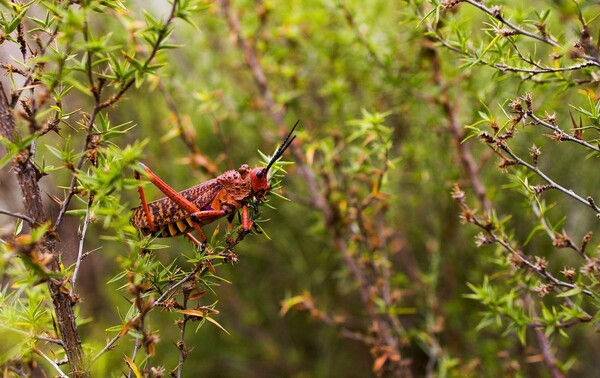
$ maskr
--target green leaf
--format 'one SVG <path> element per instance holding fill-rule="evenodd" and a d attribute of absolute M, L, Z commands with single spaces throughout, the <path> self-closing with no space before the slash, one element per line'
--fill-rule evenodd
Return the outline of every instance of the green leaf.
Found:
<path fill-rule="evenodd" d="M 565 297 L 570 297 L 576 295 L 582 294 L 583 288 L 578 286 L 563 292 L 555 296 L 560 298 Z"/>
<path fill-rule="evenodd" d="M 31 3 L 21 6 L 19 6 L 18 13 L 8 24 L 2 23 L 3 27 L 4 25 L 4 30 L 5 34 L 10 34 L 15 31 L 28 11 L 29 7 L 34 2 L 29 2 Z"/>

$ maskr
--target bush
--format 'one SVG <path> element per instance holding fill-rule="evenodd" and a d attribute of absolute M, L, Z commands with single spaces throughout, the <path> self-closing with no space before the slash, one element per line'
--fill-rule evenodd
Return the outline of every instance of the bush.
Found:
<path fill-rule="evenodd" d="M 597 320 L 598 258 L 593 236 L 599 206 L 594 194 L 597 179 L 591 163 L 598 152 L 599 104 L 596 84 L 599 61 L 594 5 L 548 2 L 407 1 L 402 3 L 345 1 L 280 3 L 182 0 L 147 3 L 92 0 L 64 2 L 2 2 L 0 134 L 6 152 L 2 158 L 2 289 L 0 299 L 1 365 L 8 376 L 51 374 L 65 376 L 279 376 L 300 375 L 323 376 L 538 376 L 593 375 L 596 337 L 590 326 Z M 209 242 L 201 249 L 184 237 L 160 239 L 145 235 L 130 224 L 131 208 L 139 206 L 138 188 L 141 184 L 149 201 L 162 197 L 138 163 L 142 161 L 175 190 L 187 189 L 243 164 L 262 167 L 275 149 L 299 118 L 295 139 L 276 170 L 269 202 L 248 201 L 249 215 L 256 226 L 247 234 L 236 216 L 231 230 L 220 220 L 203 227 Z"/>

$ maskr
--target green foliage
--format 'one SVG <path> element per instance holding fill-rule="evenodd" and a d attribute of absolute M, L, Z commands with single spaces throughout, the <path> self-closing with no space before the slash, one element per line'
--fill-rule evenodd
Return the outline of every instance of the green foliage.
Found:
<path fill-rule="evenodd" d="M 596 82 L 599 61 L 597 6 L 583 2 L 376 1 L 367 3 L 354 0 L 279 2 L 177 0 L 151 3 L 94 0 L 56 2 L 36 0 L 25 2 L 0 2 L 1 53 L 0 120 L 2 199 L 0 322 L 0 364 L 8 376 L 32 375 L 42 368 L 46 375 L 93 376 L 269 376 L 545 376 L 591 375 L 596 372 L 593 347 L 599 341 L 592 326 L 599 318 L 597 224 L 599 183 L 593 164 L 599 152 L 600 104 Z M 269 172 L 272 189 L 267 201 L 248 198 L 249 219 L 256 225 L 246 234 L 237 215 L 230 230 L 222 220 L 203 226 L 209 242 L 201 249 L 184 237 L 164 239 L 144 234 L 130 223 L 131 208 L 139 205 L 138 187 L 142 185 L 149 201 L 165 196 L 147 181 L 140 160 L 177 191 L 188 188 L 242 164 L 265 166 L 278 145 L 298 118 L 297 139 Z"/>

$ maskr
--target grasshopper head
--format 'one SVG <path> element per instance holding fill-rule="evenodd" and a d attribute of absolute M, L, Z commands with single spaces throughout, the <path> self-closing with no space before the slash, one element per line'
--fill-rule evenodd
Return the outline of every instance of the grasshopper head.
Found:
<path fill-rule="evenodd" d="M 296 137 L 292 135 L 299 122 L 298 120 L 293 128 L 283 141 L 283 142 L 277 149 L 275 153 L 266 167 L 253 168 L 250 174 L 252 191 L 259 201 L 263 199 L 271 188 L 271 184 L 268 181 L 268 173 L 273 164 L 280 159 L 286 149 L 287 149 Z"/>
<path fill-rule="evenodd" d="M 271 186 L 268 180 L 268 174 L 267 168 L 261 167 L 252 169 L 250 174 L 251 186 L 253 194 L 261 201 L 266 195 L 271 188 Z"/>

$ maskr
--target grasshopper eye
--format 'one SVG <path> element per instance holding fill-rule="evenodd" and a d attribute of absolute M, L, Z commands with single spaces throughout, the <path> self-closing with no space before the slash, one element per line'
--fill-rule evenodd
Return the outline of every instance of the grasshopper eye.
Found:
<path fill-rule="evenodd" d="M 260 170 L 262 171 L 258 171 L 256 174 L 256 177 L 260 179 L 262 179 L 264 175 L 264 170 Z"/>

